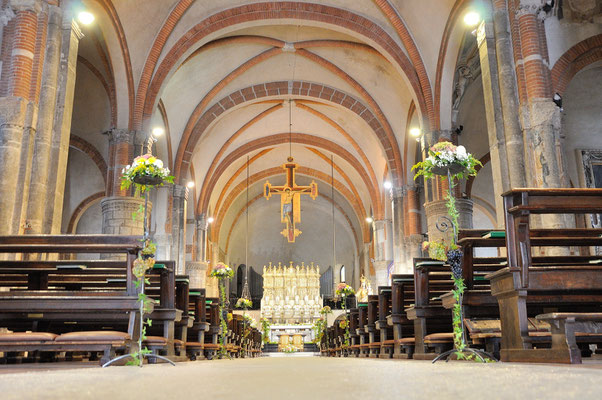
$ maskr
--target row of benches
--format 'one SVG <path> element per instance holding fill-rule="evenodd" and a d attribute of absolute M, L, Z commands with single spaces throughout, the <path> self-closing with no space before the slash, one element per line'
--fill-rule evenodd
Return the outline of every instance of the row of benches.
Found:
<path fill-rule="evenodd" d="M 101 364 L 120 351 L 132 351 L 138 339 L 138 295 L 132 272 L 132 265 L 140 249 L 141 237 L 104 235 L 0 236 L 0 252 L 6 255 L 0 263 L 0 327 L 13 332 L 0 334 L 0 350 L 6 358 L 27 351 L 35 357 L 40 352 L 58 352 L 77 351 L 93 353 L 102 352 Z M 190 289 L 188 277 L 176 275 L 174 261 L 158 261 L 147 274 L 146 292 L 155 302 L 147 317 L 153 321 L 144 344 L 156 354 L 162 354 L 173 360 L 195 359 L 214 356 L 219 348 L 217 337 L 220 331 L 218 299 L 206 298 L 204 289 Z M 242 317 L 235 315 L 229 323 L 227 350 L 231 355 L 240 357 L 257 355 L 260 351 L 261 335 L 257 329 L 246 329 Z M 57 260 L 56 253 L 77 255 L 96 259 L 88 260 L 67 259 Z M 118 260 L 98 259 L 98 253 L 122 257 Z"/>
<path fill-rule="evenodd" d="M 504 361 L 581 363 L 581 356 L 601 351 L 602 334 L 602 255 L 587 255 L 591 246 L 602 246 L 602 229 L 531 229 L 530 214 L 557 214 L 602 213 L 602 189 L 579 189 L 571 190 L 517 189 L 504 194 L 506 221 L 505 236 L 484 238 L 485 230 L 460 230 L 458 243 L 464 251 L 463 274 L 467 288 L 463 297 L 464 319 L 470 345 L 489 351 Z M 415 259 L 413 275 L 393 275 L 391 286 L 379 287 L 377 294 L 368 297 L 368 302 L 350 310 L 351 347 L 344 349 L 343 330 L 336 323 L 329 328 L 321 344 L 323 353 L 331 355 L 349 354 L 366 357 L 431 359 L 452 346 L 451 309 L 455 303 L 450 268 L 442 262 L 428 259 Z M 508 257 L 475 257 L 475 248 L 496 248 Z M 576 248 L 577 255 L 536 255 L 552 249 L 561 254 Z"/>

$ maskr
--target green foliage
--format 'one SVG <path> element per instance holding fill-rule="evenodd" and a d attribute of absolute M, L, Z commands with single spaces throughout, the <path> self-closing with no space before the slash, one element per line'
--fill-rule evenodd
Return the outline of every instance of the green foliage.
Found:
<path fill-rule="evenodd" d="M 268 319 L 263 318 L 260 320 L 262 332 L 262 342 L 265 343 L 269 343 L 270 325 L 271 327 L 271 325 Z"/>

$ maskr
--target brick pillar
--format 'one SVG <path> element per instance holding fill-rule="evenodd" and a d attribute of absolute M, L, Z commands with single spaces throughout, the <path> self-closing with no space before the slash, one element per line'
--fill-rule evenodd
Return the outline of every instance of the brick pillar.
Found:
<path fill-rule="evenodd" d="M 5 27 L 2 31 L 2 78 L 0 84 L 0 155 L 0 185 L 2 192 L 0 199 L 0 235 L 21 233 L 29 226 L 24 219 L 29 186 L 33 151 L 32 143 L 35 136 L 35 127 L 37 119 L 37 107 L 35 100 L 37 77 L 33 72 L 39 70 L 40 57 L 36 55 L 36 44 L 38 40 L 39 28 L 38 17 L 44 4 L 40 1 L 12 0 L 3 11 Z"/>
<path fill-rule="evenodd" d="M 188 189 L 186 186 L 174 184 L 171 188 L 172 204 L 172 225 L 172 250 L 171 252 L 172 256 L 176 261 L 176 274 L 184 274 L 186 265 L 186 217 L 188 193 Z"/>
<path fill-rule="evenodd" d="M 545 14 L 541 9 L 542 2 L 538 0 L 508 0 L 508 11 L 511 28 L 511 35 L 513 43 L 514 59 L 518 85 L 522 134 L 524 141 L 524 153 L 526 176 L 526 186 L 544 188 L 567 187 L 568 183 L 566 176 L 566 169 L 563 164 L 562 145 L 560 136 L 561 122 L 559 109 L 552 101 L 553 91 L 544 23 Z M 559 215 L 533 220 L 536 225 L 551 228 L 560 228 L 566 225 L 565 218 Z"/>
<path fill-rule="evenodd" d="M 109 136 L 109 159 L 107 185 L 106 192 L 108 196 L 127 196 L 129 193 L 125 190 L 120 189 L 122 170 L 125 166 L 130 165 L 134 157 L 134 143 L 136 136 L 136 132 L 124 129 L 113 129 L 108 132 Z"/>

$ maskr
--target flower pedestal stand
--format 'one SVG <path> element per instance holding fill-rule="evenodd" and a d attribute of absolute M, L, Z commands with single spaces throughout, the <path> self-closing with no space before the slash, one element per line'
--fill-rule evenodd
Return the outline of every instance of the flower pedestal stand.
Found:
<path fill-rule="evenodd" d="M 464 327 L 463 298 L 465 287 L 462 271 L 462 260 L 463 254 L 461 250 L 457 249 L 452 249 L 447 252 L 447 261 L 451 268 L 454 285 L 453 294 L 456 302 L 452 311 L 453 322 L 454 348 L 439 355 L 431 362 L 434 363 L 443 359 L 449 361 L 451 355 L 456 355 L 457 359 L 471 359 L 475 356 L 480 362 L 497 361 L 494 356 L 484 351 L 467 346 L 466 341 L 466 336 Z M 447 206 L 450 217 L 441 217 L 445 220 L 436 224 L 438 230 L 445 233 L 451 227 L 453 231 L 453 243 L 457 244 L 457 211 L 455 205 L 455 197 L 453 191 L 455 185 L 453 180 L 453 176 L 464 171 L 464 166 L 457 164 L 451 164 L 446 167 L 435 167 L 431 170 L 435 175 L 446 176 L 448 181 Z"/>
<path fill-rule="evenodd" d="M 144 300 L 145 296 L 145 271 L 139 279 L 139 309 L 138 313 L 139 321 L 138 350 L 137 355 L 133 354 L 124 354 L 113 359 L 101 366 L 104 368 L 120 360 L 128 358 L 138 358 L 139 362 L 139 367 L 143 367 L 143 359 L 148 358 L 161 359 L 175 366 L 175 363 L 164 356 L 151 354 L 148 350 L 142 350 L 142 344 L 144 333 L 144 322 L 145 304 Z M 163 180 L 159 177 L 147 176 L 139 176 L 134 178 L 134 182 L 141 185 L 152 187 L 162 184 Z M 148 188 L 143 192 L 145 193 L 144 212 L 144 229 L 143 242 L 146 243 L 149 238 L 148 217 L 148 200 L 149 190 Z"/>

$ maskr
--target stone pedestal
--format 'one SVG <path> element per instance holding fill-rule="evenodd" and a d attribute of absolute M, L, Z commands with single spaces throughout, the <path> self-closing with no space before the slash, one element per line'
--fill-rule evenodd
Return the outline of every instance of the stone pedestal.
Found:
<path fill-rule="evenodd" d="M 206 276 L 208 267 L 208 263 L 204 262 L 186 262 L 186 271 L 190 281 L 190 288 L 198 289 L 206 287 Z"/>
<path fill-rule="evenodd" d="M 424 236 L 421 234 L 412 234 L 406 238 L 406 258 L 404 268 L 400 273 L 404 273 L 413 274 L 414 270 L 413 265 L 413 259 L 422 257 L 422 244 L 424 240 Z"/>
<path fill-rule="evenodd" d="M 388 273 L 387 268 L 391 261 L 392 260 L 386 260 L 378 261 L 378 260 L 373 263 L 375 270 L 375 278 L 374 283 L 376 288 L 380 286 L 388 286 Z"/>
<path fill-rule="evenodd" d="M 425 208 L 427 219 L 427 225 L 429 241 L 437 241 L 443 239 L 447 240 L 451 238 L 453 234 L 453 229 L 449 221 L 442 217 L 449 217 L 448 214 L 445 199 L 431 202 L 425 204 Z M 472 229 L 473 201 L 469 199 L 456 199 L 456 207 L 459 213 L 458 222 L 458 229 Z M 447 222 L 450 226 L 447 232 L 441 232 L 437 227 L 437 223 L 441 224 L 443 222 Z"/>
<path fill-rule="evenodd" d="M 124 197 L 118 197 L 108 197 L 101 200 L 102 216 L 103 216 L 102 225 L 102 232 L 106 234 L 125 235 L 144 235 L 144 217 L 142 213 L 134 220 L 132 215 L 139 210 L 140 206 L 144 207 L 144 198 Z M 152 205 L 149 200 L 148 207 L 148 215 L 150 219 Z"/>

